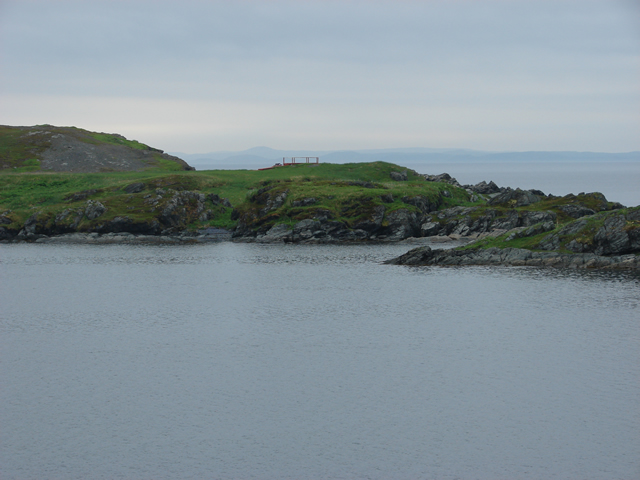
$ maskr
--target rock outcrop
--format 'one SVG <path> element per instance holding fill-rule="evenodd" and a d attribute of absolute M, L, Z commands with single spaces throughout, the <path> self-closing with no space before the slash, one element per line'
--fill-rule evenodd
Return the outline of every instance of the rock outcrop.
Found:
<path fill-rule="evenodd" d="M 124 202 L 133 206 L 124 209 L 120 208 L 116 214 L 112 213 L 108 205 L 96 199 L 87 199 L 82 206 L 69 207 L 57 212 L 34 212 L 18 230 L 8 227 L 15 223 L 11 212 L 4 212 L 0 218 L 0 240 L 27 240 L 34 241 L 44 237 L 77 233 L 154 235 L 161 236 L 184 234 L 188 226 L 197 222 L 205 222 L 233 208 L 228 199 L 212 194 L 207 196 L 197 191 L 157 188 L 150 193 L 144 193 L 153 186 L 137 183 L 124 187 Z M 68 201 L 73 202 L 100 192 L 94 191 L 71 195 Z"/>
<path fill-rule="evenodd" d="M 542 250 L 557 250 L 561 248 L 576 253 L 592 253 L 598 255 L 617 255 L 640 252 L 640 207 L 636 207 L 612 212 L 604 212 L 581 218 L 572 222 L 543 238 L 537 247 Z"/>
<path fill-rule="evenodd" d="M 575 220 L 545 236 L 537 243 L 532 243 L 532 249 L 512 248 L 508 246 L 508 242 L 519 238 L 541 235 L 553 228 L 553 224 L 537 223 L 527 228 L 515 228 L 503 239 L 504 247 L 482 248 L 482 242 L 474 248 L 467 247 L 451 250 L 433 250 L 428 247 L 418 248 L 386 263 L 402 265 L 502 265 L 525 266 L 546 266 L 580 268 L 629 268 L 636 269 L 640 267 L 640 207 L 600 213 Z"/>
<path fill-rule="evenodd" d="M 537 252 L 525 249 L 511 248 L 496 248 L 468 250 L 434 250 L 427 246 L 423 246 L 412 250 L 401 256 L 384 263 L 395 265 L 426 266 L 430 265 L 449 266 L 476 265 L 507 266 L 525 266 L 575 268 L 633 269 L 640 269 L 640 255 L 632 255 L 601 256 L 590 253 L 582 254 L 567 254 L 555 252 Z"/>

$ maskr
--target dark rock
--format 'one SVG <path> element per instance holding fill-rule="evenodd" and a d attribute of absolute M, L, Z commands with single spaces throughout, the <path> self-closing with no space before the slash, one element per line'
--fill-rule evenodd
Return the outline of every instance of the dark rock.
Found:
<path fill-rule="evenodd" d="M 292 206 L 297 207 L 305 207 L 313 205 L 318 202 L 316 198 L 309 197 L 311 198 L 307 198 L 300 200 L 292 202 Z"/>
<path fill-rule="evenodd" d="M 436 210 L 439 206 L 439 203 L 431 203 L 426 197 L 422 196 L 418 196 L 410 197 L 406 196 L 401 199 L 404 203 L 412 205 L 418 208 L 424 215 Z"/>
<path fill-rule="evenodd" d="M 482 194 L 486 194 L 499 193 L 500 189 L 492 180 L 487 184 L 484 180 L 475 185 L 470 187 L 471 190 L 477 193 Z"/>
<path fill-rule="evenodd" d="M 601 212 L 591 216 L 578 219 L 568 224 L 556 232 L 545 237 L 537 247 L 542 250 L 558 250 L 566 241 L 565 248 L 571 251 L 581 253 L 593 253 L 597 255 L 622 255 L 640 252 L 640 206 L 626 211 Z"/>
<path fill-rule="evenodd" d="M 276 242 L 287 241 L 291 239 L 292 235 L 292 230 L 290 226 L 285 224 L 277 224 L 268 230 L 265 235 L 259 238 L 259 241 L 264 242 Z"/>
<path fill-rule="evenodd" d="M 143 191 L 146 187 L 147 186 L 143 183 L 139 182 L 138 183 L 134 183 L 126 186 L 124 189 L 125 192 L 129 194 L 138 193 Z"/>
<path fill-rule="evenodd" d="M 393 203 L 394 201 L 393 195 L 391 194 L 385 194 L 380 196 L 381 200 L 385 203 Z"/>
<path fill-rule="evenodd" d="M 222 198 L 217 194 L 216 194 L 210 193 L 212 194 L 208 194 L 206 198 L 211 201 L 214 205 L 220 205 L 222 202 Z"/>
<path fill-rule="evenodd" d="M 90 196 L 98 192 L 97 191 L 96 189 L 88 189 L 90 190 L 85 190 L 65 197 L 65 200 L 70 201 L 79 201 L 84 200 Z"/>
<path fill-rule="evenodd" d="M 441 265 L 445 266 L 462 265 L 528 266 L 568 268 L 640 269 L 640 257 L 635 255 L 625 255 L 609 257 L 595 255 L 591 253 L 579 254 L 565 254 L 553 252 L 534 252 L 524 249 L 507 248 L 503 249 L 496 248 L 468 250 L 432 250 L 428 245 L 411 250 L 399 257 L 386 261 L 385 264 L 400 265 Z"/>
<path fill-rule="evenodd" d="M 418 235 L 421 227 L 417 223 L 416 215 L 406 209 L 399 209 L 388 214 L 386 218 L 388 225 L 388 232 L 387 239 L 391 241 L 403 240 L 410 237 Z"/>
<path fill-rule="evenodd" d="M 592 251 L 598 255 L 606 255 L 632 253 L 631 244 L 628 228 L 626 230 L 627 221 L 624 215 L 612 215 L 605 219 L 604 224 L 597 231 L 593 238 L 593 249 L 590 248 L 586 251 Z"/>
<path fill-rule="evenodd" d="M 348 185 L 353 186 L 358 186 L 366 188 L 377 188 L 375 187 L 377 186 L 370 182 L 360 181 L 354 180 L 356 181 L 351 181 L 347 182 Z"/>
<path fill-rule="evenodd" d="M 334 216 L 332 212 L 328 210 L 324 209 L 317 209 L 313 218 L 316 220 L 323 222 L 334 218 Z"/>
<path fill-rule="evenodd" d="M 525 191 L 518 189 L 513 190 L 509 188 L 492 198 L 488 203 L 490 205 L 498 205 L 507 204 L 511 206 L 526 206 L 541 201 L 542 196 L 534 194 L 531 190 Z"/>
<path fill-rule="evenodd" d="M 264 216 L 271 211 L 274 211 L 281 207 L 285 203 L 288 193 L 288 189 L 274 195 L 268 193 L 265 203 L 265 207 L 259 211 L 260 216 Z"/>
<path fill-rule="evenodd" d="M 407 181 L 408 179 L 408 175 L 406 171 L 401 172 L 397 172 L 393 171 L 395 172 L 390 172 L 390 178 L 395 181 Z"/>
<path fill-rule="evenodd" d="M 20 234 L 26 235 L 35 234 L 36 232 L 37 225 L 38 221 L 38 213 L 36 213 L 32 215 L 25 221 L 24 225 L 23 230 Z"/>
<path fill-rule="evenodd" d="M 422 224 L 420 228 L 420 232 L 421 236 L 426 237 L 435 236 L 439 233 L 441 229 L 441 225 L 436 222 L 427 222 Z"/>
<path fill-rule="evenodd" d="M 554 224 L 556 222 L 557 216 L 554 212 L 550 211 L 524 211 L 519 213 L 519 221 L 517 226 L 522 226 L 526 227 L 542 223 L 550 223 Z"/>
<path fill-rule="evenodd" d="M 88 200 L 85 209 L 84 214 L 89 220 L 93 220 L 99 217 L 105 213 L 107 209 L 103 204 L 98 201 Z"/>
<path fill-rule="evenodd" d="M 293 229 L 293 239 L 297 241 L 303 240 L 307 240 L 312 238 L 316 232 L 323 232 L 321 228 L 321 223 L 315 220 L 310 219 L 302 220 L 295 225 Z"/>
<path fill-rule="evenodd" d="M 423 178 L 428 181 L 450 184 L 456 186 L 461 187 L 458 181 L 447 173 L 436 175 L 423 175 Z"/>
<path fill-rule="evenodd" d="M 374 209 L 372 214 L 370 218 L 366 220 L 359 222 L 353 226 L 353 229 L 357 229 L 366 231 L 370 234 L 375 232 L 380 229 L 384 216 L 386 210 L 384 206 L 378 204 Z"/>
<path fill-rule="evenodd" d="M 204 210 L 205 197 L 203 193 L 188 191 L 176 191 L 172 197 L 167 203 L 158 217 L 159 221 L 166 227 L 173 228 L 185 228 L 188 223 L 197 219 Z"/>
<path fill-rule="evenodd" d="M 540 223 L 533 225 L 529 227 L 518 227 L 515 231 L 505 238 L 505 241 L 509 241 L 517 238 L 521 238 L 534 236 L 553 230 L 555 227 L 555 223 L 551 221 Z"/>
<path fill-rule="evenodd" d="M 596 213 L 594 210 L 587 208 L 582 205 L 578 204 L 569 204 L 565 205 L 562 205 L 558 208 L 562 211 L 569 216 L 573 218 L 578 219 L 585 216 L 593 215 Z"/>
<path fill-rule="evenodd" d="M 160 224 L 154 220 L 149 222 L 133 220 L 126 216 L 117 216 L 115 218 L 96 227 L 95 231 L 99 233 L 127 233 L 138 234 L 157 235 L 161 233 L 162 231 Z M 165 230 L 164 233 L 170 233 L 170 230 Z"/>
<path fill-rule="evenodd" d="M 213 205 L 221 205 L 225 207 L 232 207 L 231 203 L 230 202 L 227 198 L 221 198 L 219 195 L 211 193 L 206 196 L 206 200 L 207 199 L 213 203 Z"/>
<path fill-rule="evenodd" d="M 507 213 L 506 217 L 499 217 L 494 220 L 491 226 L 492 229 L 505 230 L 510 230 L 519 226 L 520 218 L 519 214 L 516 210 L 512 210 Z"/>

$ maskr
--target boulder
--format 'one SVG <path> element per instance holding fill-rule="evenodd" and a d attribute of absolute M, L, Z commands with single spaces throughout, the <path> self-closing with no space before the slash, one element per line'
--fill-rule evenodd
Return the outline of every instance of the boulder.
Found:
<path fill-rule="evenodd" d="M 473 192 L 481 194 L 491 194 L 500 192 L 500 188 L 492 180 L 488 183 L 482 181 L 474 185 L 469 187 Z"/>
<path fill-rule="evenodd" d="M 258 241 L 269 243 L 274 242 L 280 242 L 290 240 L 292 235 L 292 230 L 290 226 L 285 224 L 277 224 L 267 231 L 265 235 L 261 237 L 258 237 Z"/>
<path fill-rule="evenodd" d="M 423 175 L 423 178 L 428 181 L 450 184 L 456 186 L 461 187 L 458 181 L 447 173 L 443 173 L 438 175 L 431 175 L 427 174 Z"/>
<path fill-rule="evenodd" d="M 578 219 L 585 216 L 593 215 L 597 212 L 584 206 L 579 204 L 568 204 L 566 205 L 562 205 L 558 208 L 562 211 L 569 216 L 573 218 Z"/>
<path fill-rule="evenodd" d="M 390 178 L 395 181 L 407 181 L 408 179 L 408 175 L 406 171 L 401 172 L 397 172 L 393 171 L 395 172 L 390 172 Z"/>
<path fill-rule="evenodd" d="M 512 206 L 526 206 L 541 201 L 543 195 L 536 194 L 530 190 L 524 191 L 520 189 L 515 189 L 507 188 L 506 190 L 492 198 L 488 203 L 490 205 L 497 205 L 508 204 Z M 535 191 L 541 193 L 543 192 Z"/>
<path fill-rule="evenodd" d="M 142 192 L 146 187 L 147 186 L 143 183 L 139 182 L 125 186 L 124 190 L 126 193 L 131 194 Z"/>
<path fill-rule="evenodd" d="M 101 202 L 92 200 L 88 200 L 85 209 L 84 214 L 89 220 L 93 220 L 99 217 L 105 213 L 107 209 Z"/>
<path fill-rule="evenodd" d="M 427 237 L 434 236 L 438 235 L 442 227 L 439 223 L 430 221 L 423 223 L 420 227 L 420 236 Z"/>

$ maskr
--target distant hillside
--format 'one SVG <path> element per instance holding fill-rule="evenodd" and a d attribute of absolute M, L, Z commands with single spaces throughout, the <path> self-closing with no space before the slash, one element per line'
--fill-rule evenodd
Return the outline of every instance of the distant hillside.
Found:
<path fill-rule="evenodd" d="M 59 127 L 48 125 L 40 125 L 31 127 L 9 126 L 0 126 L 0 170 L 27 171 L 78 172 L 139 171 L 151 169 L 172 170 L 195 170 L 182 159 L 133 140 L 129 140 L 118 134 L 92 132 L 74 127 Z"/>

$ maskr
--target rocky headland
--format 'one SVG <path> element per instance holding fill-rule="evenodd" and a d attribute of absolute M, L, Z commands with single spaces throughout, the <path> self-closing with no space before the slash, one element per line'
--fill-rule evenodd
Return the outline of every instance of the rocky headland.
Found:
<path fill-rule="evenodd" d="M 155 149 L 114 134 L 102 134 L 69 127 L 1 127 L 0 136 L 0 242 L 112 243 L 116 242 L 171 243 L 214 241 L 308 243 L 396 242 L 461 240 L 469 245 L 445 251 L 420 248 L 390 262 L 411 265 L 456 265 L 477 264 L 582 266 L 587 267 L 636 268 L 640 246 L 640 207 L 626 208 L 596 192 L 554 196 L 541 191 L 497 186 L 493 181 L 464 186 L 448 174 L 426 175 L 389 163 L 315 164 L 282 167 L 263 171 L 190 171 L 188 165 Z"/>

